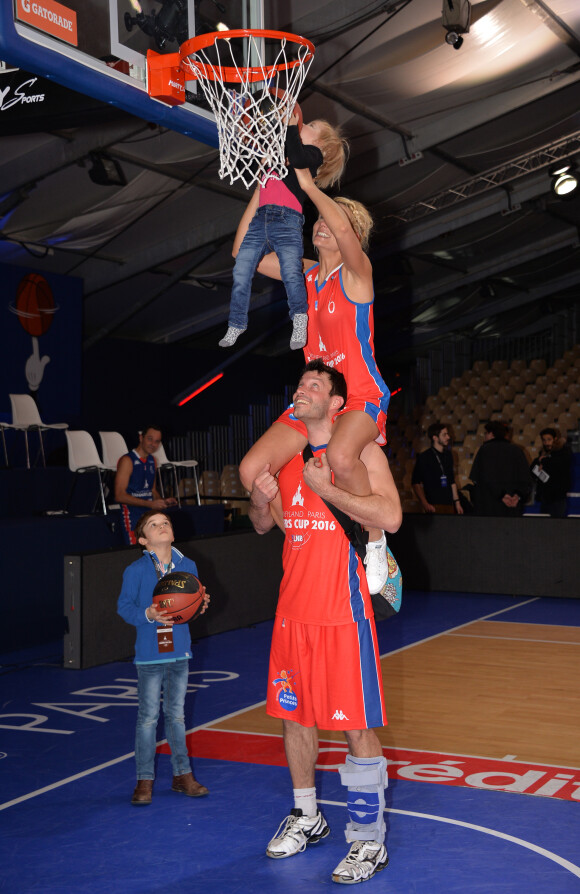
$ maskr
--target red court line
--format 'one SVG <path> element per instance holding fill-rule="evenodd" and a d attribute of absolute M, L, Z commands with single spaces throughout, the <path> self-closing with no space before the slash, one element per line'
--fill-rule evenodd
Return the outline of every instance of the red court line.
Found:
<path fill-rule="evenodd" d="M 580 801 L 580 769 L 472 756 L 393 748 L 382 748 L 387 759 L 389 778 L 490 790 L 509 791 L 571 801 Z M 216 729 L 202 729 L 189 734 L 187 738 L 189 754 L 196 757 L 233 762 L 286 766 L 282 736 L 245 733 Z M 330 740 L 321 740 L 317 769 L 335 771 L 344 761 L 347 744 Z M 168 743 L 158 747 L 158 753 L 170 753 Z"/>

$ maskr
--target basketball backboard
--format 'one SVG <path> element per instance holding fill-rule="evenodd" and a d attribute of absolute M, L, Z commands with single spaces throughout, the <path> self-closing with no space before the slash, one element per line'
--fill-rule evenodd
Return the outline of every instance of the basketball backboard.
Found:
<path fill-rule="evenodd" d="M 146 52 L 150 49 L 160 53 L 175 53 L 188 37 L 219 30 L 263 27 L 263 0 L 120 0 L 0 0 L 0 61 L 50 79 L 76 91 L 121 108 L 129 113 L 217 146 L 217 134 L 213 115 L 198 99 L 196 81 L 186 81 L 186 102 L 178 106 L 170 106 L 150 97 L 147 92 Z"/>

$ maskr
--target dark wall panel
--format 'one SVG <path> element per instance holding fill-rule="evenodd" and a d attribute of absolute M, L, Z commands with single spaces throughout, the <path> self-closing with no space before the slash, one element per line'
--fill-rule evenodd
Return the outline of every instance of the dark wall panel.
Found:
<path fill-rule="evenodd" d="M 516 519 L 445 516 L 406 515 L 399 533 L 389 536 L 389 543 L 402 569 L 404 586 L 409 589 L 454 591 L 576 598 L 580 596 L 579 574 L 580 570 L 580 525 L 576 519 L 559 519 L 527 517 Z"/>

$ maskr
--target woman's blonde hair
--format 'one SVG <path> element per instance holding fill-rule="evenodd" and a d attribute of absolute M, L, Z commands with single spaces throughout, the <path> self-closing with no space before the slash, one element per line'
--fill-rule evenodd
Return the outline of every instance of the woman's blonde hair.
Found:
<path fill-rule="evenodd" d="M 339 182 L 345 168 L 349 149 L 347 140 L 343 137 L 339 127 L 334 127 L 325 120 L 316 119 L 320 129 L 320 136 L 317 143 L 323 155 L 323 164 L 318 168 L 315 178 L 316 185 L 321 189 L 325 189 Z"/>
<path fill-rule="evenodd" d="M 333 200 L 345 209 L 351 225 L 359 240 L 364 251 L 368 250 L 370 234 L 373 227 L 373 220 L 371 215 L 364 205 L 358 201 L 342 197 L 337 197 Z"/>

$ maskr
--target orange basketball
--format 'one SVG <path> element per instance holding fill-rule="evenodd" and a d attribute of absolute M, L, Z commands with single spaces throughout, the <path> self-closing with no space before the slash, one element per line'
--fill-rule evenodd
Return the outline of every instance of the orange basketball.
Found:
<path fill-rule="evenodd" d="M 32 336 L 39 336 L 47 332 L 52 322 L 55 308 L 54 298 L 50 287 L 45 278 L 40 274 L 30 273 L 23 278 L 18 285 L 16 299 L 16 312 L 21 324 L 27 333 Z"/>
<path fill-rule="evenodd" d="M 196 576 L 188 572 L 171 572 L 160 579 L 153 590 L 153 602 L 159 610 L 166 612 L 168 619 L 173 620 L 175 624 L 181 624 L 196 618 L 201 613 L 204 603 L 204 590 L 202 584 Z"/>

